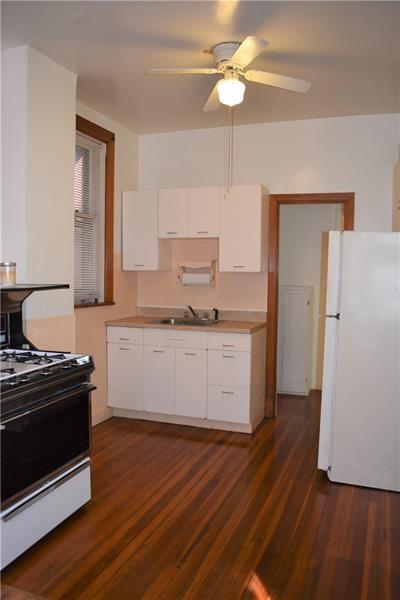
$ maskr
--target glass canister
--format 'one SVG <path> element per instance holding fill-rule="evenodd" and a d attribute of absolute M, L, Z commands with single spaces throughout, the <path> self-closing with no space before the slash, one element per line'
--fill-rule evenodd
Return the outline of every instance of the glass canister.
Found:
<path fill-rule="evenodd" d="M 16 262 L 0 262 L 0 286 L 14 286 L 16 283 Z"/>

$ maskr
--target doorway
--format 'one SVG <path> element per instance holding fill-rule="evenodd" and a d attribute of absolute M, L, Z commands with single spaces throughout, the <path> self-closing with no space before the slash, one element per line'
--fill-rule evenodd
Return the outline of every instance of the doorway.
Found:
<path fill-rule="evenodd" d="M 285 205 L 298 204 L 341 204 L 343 208 L 343 230 L 354 230 L 354 193 L 329 193 L 325 194 L 275 194 L 270 196 L 269 215 L 268 262 L 268 309 L 267 346 L 266 417 L 272 417 L 277 415 L 277 383 L 278 317 L 279 269 L 279 242 L 280 208 Z"/>

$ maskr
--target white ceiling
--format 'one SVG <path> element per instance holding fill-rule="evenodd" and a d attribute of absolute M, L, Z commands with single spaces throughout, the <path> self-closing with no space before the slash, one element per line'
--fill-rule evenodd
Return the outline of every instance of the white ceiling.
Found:
<path fill-rule="evenodd" d="M 400 68 L 400 2 L 328 2 L 201 1 L 149 2 L 111 2 L 105 1 L 71 2 L 2 1 L 2 44 L 4 49 L 27 44 L 78 74 L 78 100 L 140 133 L 219 126 L 226 122 L 226 109 L 222 108 L 213 113 L 202 113 L 201 108 L 216 80 L 216 76 L 145 77 L 143 71 L 150 67 L 187 67 L 212 66 L 212 57 L 202 51 L 222 41 L 241 41 L 247 35 L 255 35 L 270 40 L 270 45 L 250 66 L 312 81 L 312 89 L 305 96 L 248 82 L 244 103 L 235 110 L 235 123 L 251 123 L 346 115 L 399 112 Z"/>

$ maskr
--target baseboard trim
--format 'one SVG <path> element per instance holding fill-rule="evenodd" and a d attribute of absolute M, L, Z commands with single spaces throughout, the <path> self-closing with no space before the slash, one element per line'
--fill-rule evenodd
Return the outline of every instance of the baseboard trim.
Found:
<path fill-rule="evenodd" d="M 197 427 L 208 429 L 214 429 L 249 434 L 253 432 L 255 428 L 250 424 L 246 424 L 236 423 L 217 421 L 206 419 L 187 417 L 155 413 L 150 413 L 143 411 L 113 408 L 113 416 L 118 417 L 144 420 Z"/>

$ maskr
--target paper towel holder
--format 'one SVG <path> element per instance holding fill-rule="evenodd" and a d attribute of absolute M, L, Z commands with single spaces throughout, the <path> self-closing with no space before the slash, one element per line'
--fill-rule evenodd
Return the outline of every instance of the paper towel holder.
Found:
<path fill-rule="evenodd" d="M 182 261 L 178 263 L 179 267 L 178 279 L 180 280 L 182 285 L 207 285 L 213 287 L 216 285 L 216 260 L 211 260 L 209 261 Z"/>

